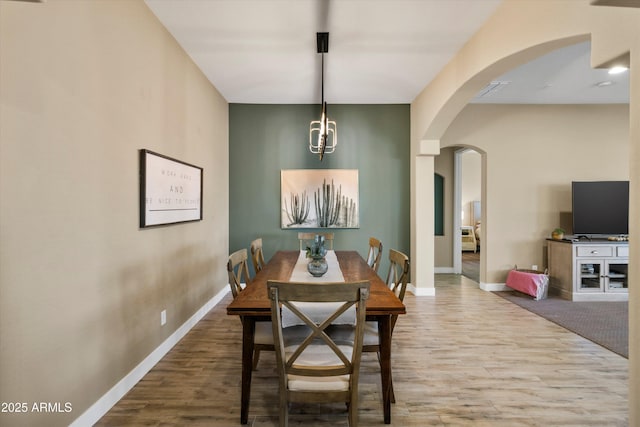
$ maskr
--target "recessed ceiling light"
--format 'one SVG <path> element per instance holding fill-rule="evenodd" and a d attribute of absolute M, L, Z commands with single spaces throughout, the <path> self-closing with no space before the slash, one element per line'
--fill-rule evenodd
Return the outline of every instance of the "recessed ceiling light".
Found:
<path fill-rule="evenodd" d="M 501 90 L 507 85 L 511 83 L 510 81 L 492 81 L 476 95 L 476 98 L 488 97 Z"/>
<path fill-rule="evenodd" d="M 595 86 L 600 87 L 604 87 L 612 85 L 614 83 L 611 81 L 603 81 L 596 83 Z"/>
<path fill-rule="evenodd" d="M 616 66 L 611 68 L 610 68 L 608 72 L 610 74 L 619 74 L 624 72 L 628 70 L 628 68 L 623 66 Z"/>

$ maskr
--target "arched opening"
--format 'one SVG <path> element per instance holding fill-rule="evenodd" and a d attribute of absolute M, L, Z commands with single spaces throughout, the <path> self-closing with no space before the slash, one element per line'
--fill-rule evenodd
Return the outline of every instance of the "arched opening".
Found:
<path fill-rule="evenodd" d="M 443 148 L 438 156 L 434 158 L 436 174 L 442 176 L 445 183 L 442 196 L 445 217 L 443 233 L 435 233 L 434 249 L 436 256 L 435 262 L 437 274 L 463 274 L 479 284 L 481 249 L 482 242 L 481 235 L 482 212 L 483 166 L 487 163 L 484 159 L 486 153 L 477 147 L 471 146 L 454 146 Z"/>
<path fill-rule="evenodd" d="M 484 30 L 479 32 L 424 91 L 412 103 L 412 157 L 411 185 L 412 257 L 427 263 L 412 270 L 412 282 L 419 288 L 434 288 L 432 230 L 420 223 L 431 208 L 432 194 L 422 181 L 433 169 L 432 158 L 440 152 L 441 140 L 456 117 L 479 90 L 490 81 L 510 69 L 531 59 L 558 48 L 593 38 L 591 62 L 594 67 L 604 67 L 622 58 L 630 67 L 631 90 L 628 118 L 630 123 L 626 129 L 630 143 L 630 179 L 632 187 L 640 178 L 637 146 L 640 141 L 640 111 L 635 104 L 639 98 L 640 78 L 637 12 L 612 8 L 596 8 L 587 2 L 558 2 L 543 8 L 530 3 L 523 7 L 521 2 L 505 2 Z M 640 368 L 640 360 L 633 352 L 630 356 L 630 423 L 635 424 L 640 417 L 638 402 L 640 398 L 640 381 L 633 379 Z M 640 294 L 629 293 L 630 348 L 637 348 L 640 337 L 637 326 L 640 309 Z M 499 280 L 503 271 L 496 267 L 496 257 L 487 262 L 487 281 Z M 501 224 L 488 223 L 483 226 L 490 252 L 491 244 L 503 239 L 493 239 L 492 234 Z M 638 196 L 632 193 L 630 203 L 630 216 L 635 218 L 640 207 Z M 640 265 L 629 265 L 630 280 L 640 276 Z M 635 242 L 630 240 L 630 258 L 638 259 Z M 637 224 L 630 223 L 630 234 L 637 232 Z M 419 295 L 429 294 L 423 290 Z M 491 156 L 491 163 L 497 161 Z M 559 193 L 561 199 L 566 196 Z"/>
<path fill-rule="evenodd" d="M 454 227 L 454 241 L 461 244 L 459 250 L 456 243 L 453 253 L 454 270 L 458 272 L 480 284 L 480 270 L 481 266 L 480 259 L 482 255 L 481 247 L 482 243 L 481 233 L 482 215 L 482 167 L 483 163 L 482 158 L 484 154 L 474 148 L 464 147 L 455 151 L 454 169 L 455 177 L 455 183 L 454 198 L 457 209 L 454 209 L 454 224 L 459 221 L 459 225 Z"/>
<path fill-rule="evenodd" d="M 419 100 L 412 105 L 412 126 L 415 121 L 428 123 L 417 143 L 412 144 L 412 155 L 416 158 L 412 165 L 412 221 L 412 258 L 425 260 L 426 264 L 414 263 L 412 274 L 416 288 L 434 288 L 435 260 L 433 222 L 433 189 L 432 180 L 424 178 L 433 176 L 434 158 L 440 153 L 441 139 L 450 125 L 471 99 L 491 80 L 513 68 L 552 50 L 589 39 L 587 33 L 541 43 L 500 58 L 480 69 L 474 75 L 470 75 L 457 87 L 451 87 L 451 94 L 436 110 L 423 113 L 433 115 L 428 120 L 420 116 L 423 112 Z M 427 295 L 433 292 L 418 289 L 418 294 Z M 483 226 L 483 232 L 487 236 L 486 228 Z M 486 266 L 487 261 L 486 256 L 483 262 Z"/>
<path fill-rule="evenodd" d="M 462 196 L 464 169 L 460 160 L 472 148 L 494 154 L 494 161 L 488 169 L 491 178 L 483 184 L 491 189 L 490 200 L 496 208 L 488 219 L 491 233 L 486 237 L 495 244 L 480 252 L 492 275 L 483 279 L 467 275 L 479 283 L 481 288 L 487 290 L 503 290 L 506 272 L 516 264 L 524 268 L 543 268 L 546 264 L 546 250 L 545 239 L 555 227 L 563 226 L 564 217 L 571 215 L 570 185 L 572 180 L 629 179 L 627 164 L 614 167 L 584 168 L 580 164 L 598 164 L 602 154 L 602 141 L 606 141 L 611 155 L 618 159 L 628 158 L 628 104 L 595 106 L 588 103 L 569 105 L 553 103 L 506 105 L 499 103 L 469 103 L 453 121 L 441 139 L 441 156 L 448 150 L 457 150 L 455 165 L 461 169 L 455 173 L 456 192 L 453 199 L 461 204 L 453 209 L 453 273 L 462 273 L 461 253 L 470 258 L 469 250 L 474 246 L 464 235 L 474 232 L 477 224 L 484 222 L 482 218 L 474 218 L 474 210 L 470 203 L 478 204 L 476 212 L 480 212 L 481 203 Z M 584 66 L 586 73 L 591 73 L 588 62 L 589 43 L 581 43 L 553 51 L 549 56 L 556 56 L 565 52 L 579 50 L 586 56 Z M 442 249 L 436 240 L 436 272 L 443 272 L 437 251 Z M 628 80 L 619 80 L 618 87 L 627 88 Z M 596 71 L 598 79 L 607 70 Z M 485 239 L 476 239 L 482 244 Z"/>

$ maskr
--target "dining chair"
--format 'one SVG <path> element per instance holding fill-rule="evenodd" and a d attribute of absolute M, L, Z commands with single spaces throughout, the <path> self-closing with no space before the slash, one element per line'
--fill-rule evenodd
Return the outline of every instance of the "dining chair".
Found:
<path fill-rule="evenodd" d="M 262 245 L 262 238 L 257 238 L 251 242 L 250 248 L 252 263 L 256 274 L 261 271 L 265 263 Z"/>
<path fill-rule="evenodd" d="M 374 271 L 378 272 L 380 262 L 383 250 L 383 246 L 380 240 L 374 237 L 369 237 L 369 248 L 367 258 L 367 263 Z"/>
<path fill-rule="evenodd" d="M 334 232 L 299 232 L 298 235 L 300 250 L 304 250 L 308 246 L 310 245 L 310 242 L 314 241 L 316 235 L 320 235 L 324 236 L 325 240 L 325 244 L 327 245 L 327 249 L 332 250 L 333 248 Z"/>
<path fill-rule="evenodd" d="M 404 300 L 407 284 L 410 265 L 409 257 L 403 253 L 393 249 L 389 249 L 389 256 L 390 265 L 386 279 L 386 283 L 401 301 Z M 380 363 L 380 347 L 378 325 L 378 321 L 367 321 L 365 325 L 365 330 L 363 342 L 363 352 L 376 352 Z M 393 334 L 393 330 L 399 316 L 395 315 L 391 317 L 391 335 Z M 395 403 L 395 397 L 393 389 L 392 377 L 390 383 L 391 402 Z"/>
<path fill-rule="evenodd" d="M 272 324 L 279 378 L 280 426 L 288 427 L 288 406 L 290 402 L 314 403 L 333 402 L 344 402 L 348 405 L 350 427 L 356 427 L 358 422 L 358 382 L 366 309 L 370 285 L 368 281 L 345 283 L 301 283 L 268 281 L 268 290 L 271 303 Z M 351 340 L 334 339 L 327 328 L 336 323 L 352 328 Z M 309 333 L 304 338 L 297 334 L 287 334 L 288 329 L 297 327 L 302 324 L 308 328 Z"/>
<path fill-rule="evenodd" d="M 229 256 L 227 266 L 229 282 L 233 296 L 235 299 L 238 295 L 250 281 L 248 266 L 248 258 L 246 249 L 241 249 L 234 252 Z"/>
<path fill-rule="evenodd" d="M 229 282 L 234 300 L 238 295 L 250 281 L 248 266 L 248 258 L 246 249 L 241 249 L 232 253 L 229 257 L 227 266 Z M 257 321 L 255 324 L 254 345 L 253 368 L 255 371 L 259 360 L 261 350 L 270 351 L 274 351 L 272 327 L 270 321 Z"/>

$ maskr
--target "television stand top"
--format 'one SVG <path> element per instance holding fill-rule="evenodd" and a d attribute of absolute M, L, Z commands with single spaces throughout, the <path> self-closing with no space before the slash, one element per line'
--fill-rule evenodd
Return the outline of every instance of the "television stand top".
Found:
<path fill-rule="evenodd" d="M 576 243 L 583 242 L 605 242 L 609 243 L 614 242 L 628 242 L 629 238 L 628 235 L 573 235 L 565 236 L 563 240 L 572 242 Z"/>

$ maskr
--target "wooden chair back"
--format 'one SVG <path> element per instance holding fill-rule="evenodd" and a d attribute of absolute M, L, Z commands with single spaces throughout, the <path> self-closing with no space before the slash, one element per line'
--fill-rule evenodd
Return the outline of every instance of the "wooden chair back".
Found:
<path fill-rule="evenodd" d="M 271 302 L 272 324 L 279 376 L 280 426 L 288 425 L 288 402 L 346 402 L 349 408 L 349 426 L 357 426 L 358 416 L 358 382 L 366 309 L 366 301 L 369 295 L 370 285 L 368 281 L 345 283 L 300 283 L 268 281 L 268 290 Z M 345 340 L 333 338 L 331 330 L 327 330 L 342 314 L 355 307 L 355 315 L 350 324 L 338 326 L 353 329 L 353 333 L 346 334 L 350 338 Z M 287 334 L 288 330 L 299 326 L 287 326 L 283 321 L 284 313 L 307 327 L 309 333 L 302 336 L 298 333 Z M 327 310 L 320 309 L 318 303 L 337 303 Z"/>
<path fill-rule="evenodd" d="M 251 242 L 250 248 L 251 256 L 252 263 L 256 274 L 261 271 L 265 264 L 265 262 L 262 245 L 262 238 L 257 238 Z"/>
<path fill-rule="evenodd" d="M 377 273 L 379 268 L 381 258 L 383 250 L 383 246 L 380 240 L 374 237 L 369 237 L 369 248 L 367 258 L 367 262 L 370 267 Z"/>
<path fill-rule="evenodd" d="M 314 241 L 316 235 L 320 235 L 324 236 L 325 240 L 325 245 L 327 250 L 332 250 L 333 248 L 334 233 L 330 232 L 299 232 L 298 234 L 299 244 L 300 250 L 304 250 L 308 246 Z"/>
<path fill-rule="evenodd" d="M 400 300 L 403 301 L 405 295 L 408 279 L 410 265 L 408 256 L 394 249 L 390 249 L 389 254 L 390 265 L 386 280 L 387 284 Z M 363 352 L 374 352 L 378 354 L 378 360 L 382 363 L 380 357 L 379 326 L 377 321 L 371 321 L 366 324 L 364 341 L 363 346 Z M 392 377 L 390 379 L 390 387 L 391 401 L 395 403 L 395 396 Z M 391 324 L 391 334 L 399 317 L 395 315 L 390 318 Z"/>
<path fill-rule="evenodd" d="M 389 258 L 390 264 L 386 280 L 386 282 L 389 287 L 402 302 L 405 296 L 409 273 L 410 266 L 409 257 L 403 253 L 393 249 L 390 249 L 389 254 Z M 395 325 L 398 315 L 392 317 L 392 330 Z"/>
<path fill-rule="evenodd" d="M 241 249 L 234 252 L 229 256 L 227 266 L 229 282 L 234 300 L 238 295 L 243 290 L 242 283 L 248 284 L 250 282 L 250 278 L 248 268 L 248 257 L 246 249 Z"/>
<path fill-rule="evenodd" d="M 249 284 L 250 280 L 248 265 L 247 249 L 240 249 L 229 256 L 227 266 L 229 282 L 234 300 L 243 289 L 242 283 Z M 253 369 L 256 370 L 262 350 L 272 351 L 274 350 L 272 329 L 270 321 L 259 321 L 255 323 L 254 340 Z"/>

